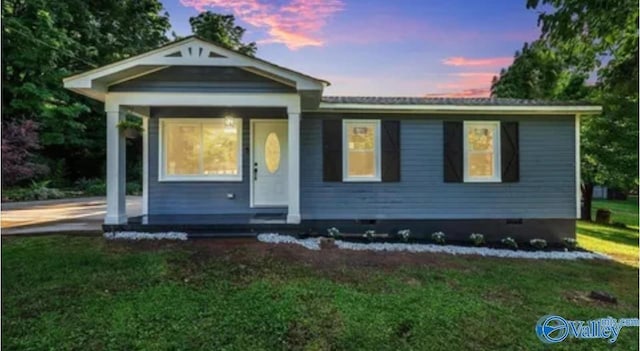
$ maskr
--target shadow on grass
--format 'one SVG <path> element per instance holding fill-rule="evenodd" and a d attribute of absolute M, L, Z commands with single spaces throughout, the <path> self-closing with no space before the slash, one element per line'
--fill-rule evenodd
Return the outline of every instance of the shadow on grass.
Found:
<path fill-rule="evenodd" d="M 634 247 L 638 247 L 638 242 L 639 234 L 636 230 L 602 225 L 591 222 L 582 221 L 578 221 L 578 231 L 580 234 L 603 240 Z"/>

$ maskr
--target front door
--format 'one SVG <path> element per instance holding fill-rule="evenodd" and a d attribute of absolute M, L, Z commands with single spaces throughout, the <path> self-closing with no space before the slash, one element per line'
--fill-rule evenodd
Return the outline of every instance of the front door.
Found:
<path fill-rule="evenodd" d="M 288 146 L 288 137 L 287 132 L 288 128 L 286 120 L 252 120 L 252 135 L 253 141 L 251 178 L 253 183 L 252 205 L 258 207 L 265 207 L 274 206 L 276 207 L 287 206 Z"/>

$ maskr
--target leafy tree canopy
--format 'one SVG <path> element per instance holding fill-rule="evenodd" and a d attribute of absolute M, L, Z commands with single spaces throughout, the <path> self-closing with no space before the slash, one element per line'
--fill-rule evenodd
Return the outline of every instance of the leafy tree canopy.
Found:
<path fill-rule="evenodd" d="M 203 38 L 216 43 L 224 47 L 241 53 L 250 56 L 254 56 L 257 50 L 256 42 L 243 43 L 242 38 L 246 30 L 239 26 L 235 25 L 235 17 L 232 15 L 222 15 L 207 11 L 201 13 L 197 16 L 189 18 L 193 33 Z"/>

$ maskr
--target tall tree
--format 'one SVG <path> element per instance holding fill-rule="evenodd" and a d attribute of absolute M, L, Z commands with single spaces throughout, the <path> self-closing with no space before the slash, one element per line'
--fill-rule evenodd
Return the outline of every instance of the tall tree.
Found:
<path fill-rule="evenodd" d="M 84 167 L 87 163 L 100 164 L 104 162 L 105 123 L 101 104 L 67 91 L 62 86 L 62 78 L 71 74 L 102 65 L 137 54 L 158 46 L 167 41 L 165 33 L 170 27 L 167 15 L 161 13 L 163 5 L 157 0 L 116 0 L 100 1 L 68 0 L 7 0 L 2 3 L 3 50 L 2 85 L 2 120 L 35 120 L 39 126 L 41 154 L 45 156 L 52 169 L 61 179 L 102 176 L 102 167 Z"/>
<path fill-rule="evenodd" d="M 587 74 L 577 72 L 569 68 L 561 54 L 551 48 L 543 42 L 536 41 L 531 44 L 525 43 L 521 51 L 516 52 L 512 65 L 506 69 L 501 70 L 499 77 L 494 77 L 491 88 L 491 96 L 510 98 L 559 100 L 575 100 L 585 98 L 588 92 L 584 84 Z"/>
<path fill-rule="evenodd" d="M 246 30 L 242 27 L 235 24 L 235 17 L 232 15 L 226 15 L 218 14 L 207 11 L 201 13 L 197 16 L 189 18 L 193 33 L 203 38 L 216 43 L 224 47 L 241 53 L 250 56 L 254 56 L 257 50 L 256 42 L 243 43 L 242 38 Z"/>
<path fill-rule="evenodd" d="M 531 46 L 535 51 L 542 50 L 542 60 L 531 53 L 519 55 L 511 67 L 501 73 L 500 78 L 495 78 L 491 88 L 494 96 L 559 99 L 576 99 L 586 98 L 603 106 L 603 114 L 582 119 L 581 140 L 582 162 L 582 195 L 584 202 L 583 219 L 591 219 L 591 203 L 594 184 L 601 184 L 626 189 L 638 185 L 638 0 L 527 0 L 527 8 L 537 9 L 545 5 L 539 16 L 539 24 L 542 30 L 541 38 Z M 596 73 L 596 85 L 591 88 L 585 88 L 582 83 L 586 76 Z M 535 68 L 535 64 L 539 64 L 546 68 Z M 547 76 L 544 72 L 552 72 Z M 550 54 L 543 52 L 549 50 Z"/>

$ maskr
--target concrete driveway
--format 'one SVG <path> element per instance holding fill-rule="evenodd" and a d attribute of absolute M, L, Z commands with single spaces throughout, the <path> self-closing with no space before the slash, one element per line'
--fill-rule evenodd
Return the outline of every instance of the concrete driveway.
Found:
<path fill-rule="evenodd" d="M 24 234 L 62 232 L 83 232 L 100 231 L 106 211 L 105 197 L 91 197 L 87 198 L 7 203 L 1 203 L 0 226 L 2 235 Z M 141 197 L 135 196 L 127 196 L 127 216 L 139 216 L 141 212 Z"/>

